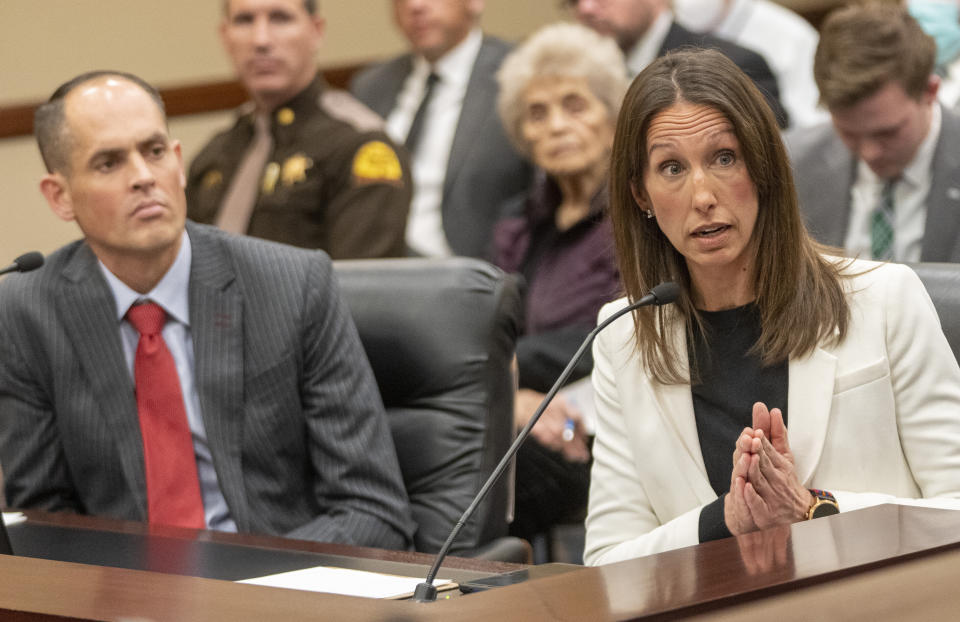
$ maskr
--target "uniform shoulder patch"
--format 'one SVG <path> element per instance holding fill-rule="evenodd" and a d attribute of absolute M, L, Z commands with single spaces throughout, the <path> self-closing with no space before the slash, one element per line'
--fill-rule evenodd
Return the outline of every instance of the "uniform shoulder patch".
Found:
<path fill-rule="evenodd" d="M 385 142 L 377 140 L 365 142 L 357 151 L 352 162 L 352 172 L 355 182 L 360 184 L 384 182 L 398 185 L 402 185 L 403 171 L 399 158 L 393 148 Z"/>
<path fill-rule="evenodd" d="M 319 99 L 319 104 L 322 110 L 335 119 L 348 124 L 360 132 L 380 131 L 384 129 L 385 123 L 380 116 L 348 92 L 336 89 L 327 89 L 322 92 Z"/>

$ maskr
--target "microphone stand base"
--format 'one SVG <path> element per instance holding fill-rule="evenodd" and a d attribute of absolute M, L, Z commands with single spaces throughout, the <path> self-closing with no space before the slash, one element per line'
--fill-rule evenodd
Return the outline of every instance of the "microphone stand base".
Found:
<path fill-rule="evenodd" d="M 414 593 L 413 600 L 417 602 L 435 602 L 437 598 L 438 589 L 431 584 L 425 582 L 417 585 Z"/>

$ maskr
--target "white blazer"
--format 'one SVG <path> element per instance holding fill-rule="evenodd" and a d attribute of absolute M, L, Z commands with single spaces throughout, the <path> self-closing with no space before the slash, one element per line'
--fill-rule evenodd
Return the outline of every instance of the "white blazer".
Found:
<path fill-rule="evenodd" d="M 850 274 L 864 273 L 844 280 L 851 316 L 848 333 L 841 345 L 817 347 L 810 356 L 789 360 L 788 437 L 800 480 L 805 486 L 830 490 L 837 498 L 842 512 L 902 498 L 960 497 L 960 369 L 944 336 L 930 298 L 916 274 L 904 265 L 856 261 L 846 270 Z M 699 444 L 689 383 L 668 386 L 651 382 L 640 363 L 634 343 L 632 315 L 618 319 L 595 342 L 593 380 L 597 404 L 597 424 L 586 531 L 585 562 L 593 566 L 697 544 L 700 509 L 718 498 L 709 482 Z M 623 298 L 600 310 L 601 320 L 627 304 Z M 686 352 L 685 336 L 680 335 L 676 352 Z"/>

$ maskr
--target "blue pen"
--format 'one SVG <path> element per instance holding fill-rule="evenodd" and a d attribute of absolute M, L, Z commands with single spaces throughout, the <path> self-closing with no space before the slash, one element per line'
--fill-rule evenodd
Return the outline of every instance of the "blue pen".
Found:
<path fill-rule="evenodd" d="M 575 435 L 575 423 L 573 419 L 567 418 L 565 422 L 564 428 L 562 432 L 562 438 L 564 442 L 569 442 L 573 440 Z"/>

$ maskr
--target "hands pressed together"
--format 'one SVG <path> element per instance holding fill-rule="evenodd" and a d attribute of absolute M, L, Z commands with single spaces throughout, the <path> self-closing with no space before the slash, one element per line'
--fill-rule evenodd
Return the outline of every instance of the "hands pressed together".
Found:
<path fill-rule="evenodd" d="M 745 428 L 737 440 L 733 458 L 733 469 L 730 488 L 724 503 L 725 523 L 734 536 L 778 525 L 789 524 L 803 519 L 812 503 L 811 493 L 800 483 L 795 472 L 794 461 L 787 438 L 787 432 L 780 409 L 768 410 L 765 404 L 759 402 L 753 405 L 752 427 Z"/>

